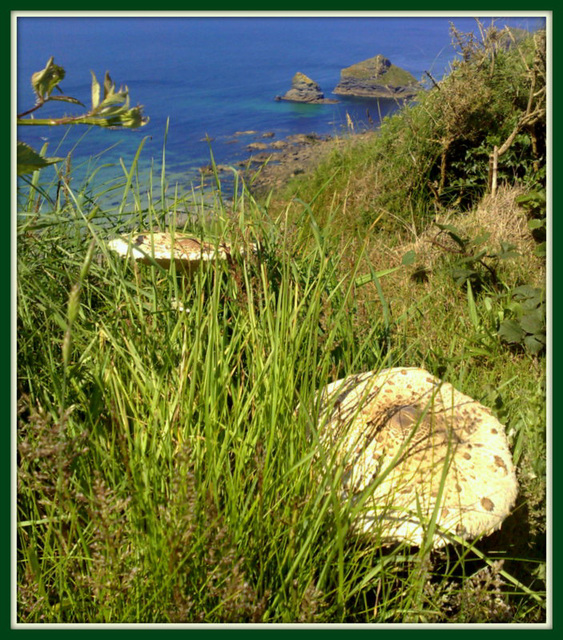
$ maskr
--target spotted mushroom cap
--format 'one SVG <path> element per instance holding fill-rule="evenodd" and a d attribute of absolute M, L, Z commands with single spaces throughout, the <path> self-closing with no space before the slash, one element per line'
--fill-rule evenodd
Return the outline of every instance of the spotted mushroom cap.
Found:
<path fill-rule="evenodd" d="M 333 452 L 337 463 L 343 465 L 344 492 L 356 500 L 362 495 L 365 499 L 353 524 L 362 532 L 378 536 L 383 545 L 403 540 L 419 547 L 425 539 L 425 531 L 435 513 L 436 527 L 432 545 L 439 546 L 448 543 L 448 533 L 468 539 L 487 534 L 499 528 L 515 503 L 518 487 L 514 468 L 504 428 L 486 407 L 420 368 L 394 368 L 356 375 L 331 383 L 321 393 L 320 441 Z"/>
<path fill-rule="evenodd" d="M 226 259 L 231 247 L 224 243 L 218 245 L 200 240 L 192 236 L 179 233 L 172 234 L 165 232 L 148 232 L 133 234 L 112 239 L 108 244 L 109 248 L 125 258 L 129 256 L 138 261 L 150 264 L 152 259 L 165 268 L 169 268 L 173 259 L 177 270 L 191 271 L 196 269 L 202 261 L 211 261 L 217 259 Z"/>

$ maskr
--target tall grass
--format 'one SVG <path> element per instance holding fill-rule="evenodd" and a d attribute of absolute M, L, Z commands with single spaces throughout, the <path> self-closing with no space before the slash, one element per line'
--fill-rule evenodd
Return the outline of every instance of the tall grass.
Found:
<path fill-rule="evenodd" d="M 217 190 L 211 197 L 213 214 L 188 219 L 183 230 L 234 245 L 231 259 L 202 268 L 189 283 L 172 269 L 126 263 L 106 248 L 112 234 L 130 229 L 159 230 L 174 216 L 194 207 L 194 199 L 167 192 L 163 166 L 158 194 L 136 179 L 137 154 L 131 167 L 124 167 L 117 205 L 103 209 L 96 203 L 115 183 L 74 191 L 66 182 L 57 193 L 57 180 L 43 184 L 37 177 L 22 187 L 18 220 L 18 366 L 17 617 L 20 622 L 266 622 L 494 622 L 543 620 L 545 601 L 537 557 L 512 557 L 512 544 L 499 534 L 495 545 L 459 543 L 434 554 L 400 545 L 388 548 L 354 535 L 350 526 L 355 506 L 341 499 L 340 468 L 318 453 L 318 390 L 333 379 L 352 373 L 413 362 L 413 348 L 395 330 L 382 283 L 397 276 L 373 265 L 356 244 L 343 252 L 334 208 L 320 224 L 308 203 L 291 203 L 274 216 L 240 184 L 228 203 Z M 360 298 L 367 285 L 373 293 L 369 301 Z M 210 196 L 199 204 L 208 214 Z M 178 301 L 190 312 L 178 311 Z"/>

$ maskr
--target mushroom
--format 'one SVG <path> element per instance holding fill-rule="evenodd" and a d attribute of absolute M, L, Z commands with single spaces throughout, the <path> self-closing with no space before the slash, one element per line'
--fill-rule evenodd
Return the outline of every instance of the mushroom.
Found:
<path fill-rule="evenodd" d="M 469 540 L 488 534 L 499 528 L 515 503 L 518 489 L 515 471 L 504 428 L 486 407 L 420 368 L 392 368 L 352 376 L 329 384 L 321 393 L 320 442 L 332 452 L 336 463 L 343 466 L 343 490 L 359 508 L 351 526 L 365 534 L 378 536 L 383 546 L 402 540 L 414 546 L 422 546 L 426 541 L 429 523 L 436 522 L 431 546 L 440 547 L 452 540 L 452 534 Z"/>
<path fill-rule="evenodd" d="M 197 271 L 202 263 L 210 263 L 216 260 L 226 260 L 231 254 L 232 247 L 224 242 L 218 244 L 204 241 L 192 236 L 180 233 L 156 232 L 143 232 L 115 238 L 109 241 L 108 248 L 125 258 L 131 257 L 137 261 L 149 264 L 157 263 L 167 270 L 174 261 L 177 274 L 181 277 L 183 282 Z M 180 311 L 189 312 L 179 301 L 173 301 L 176 308 Z M 250 247 L 252 251 L 256 251 L 256 246 L 252 243 Z M 244 253 L 242 247 L 239 252 Z"/>
<path fill-rule="evenodd" d="M 208 262 L 218 259 L 225 260 L 230 253 L 230 246 L 224 243 L 216 245 L 185 234 L 178 233 L 172 234 L 165 232 L 146 232 L 113 239 L 108 243 L 109 248 L 123 257 L 131 256 L 138 261 L 150 264 L 155 262 L 167 270 L 173 259 L 178 272 L 189 275 L 197 269 L 202 262 Z"/>

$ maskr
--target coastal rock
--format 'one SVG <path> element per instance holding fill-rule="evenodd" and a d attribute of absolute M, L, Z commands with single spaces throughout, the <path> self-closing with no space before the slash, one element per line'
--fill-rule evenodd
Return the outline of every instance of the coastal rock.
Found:
<path fill-rule="evenodd" d="M 282 96 L 277 96 L 275 100 L 282 100 L 312 104 L 321 104 L 334 103 L 338 102 L 337 100 L 327 99 L 317 83 L 301 72 L 297 72 L 292 79 L 292 87 Z"/>
<path fill-rule="evenodd" d="M 254 135 L 258 134 L 258 131 L 254 130 L 245 130 L 243 131 L 237 131 L 233 134 L 235 137 L 242 136 Z"/>
<path fill-rule="evenodd" d="M 258 142 L 254 142 L 247 145 L 247 149 L 252 150 L 263 150 L 268 148 L 268 146 L 266 143 Z"/>
<path fill-rule="evenodd" d="M 334 90 L 334 94 L 363 97 L 384 98 L 410 98 L 415 96 L 420 89 L 420 85 L 411 73 L 392 64 L 389 60 L 382 55 L 378 55 L 372 58 L 363 61 L 346 68 L 342 69 L 340 82 Z"/>
<path fill-rule="evenodd" d="M 322 141 L 330 138 L 330 136 L 322 136 L 316 133 L 312 132 L 307 134 L 294 134 L 287 137 L 288 141 L 294 144 L 303 145 L 310 144 Z"/>
<path fill-rule="evenodd" d="M 270 150 L 264 154 L 255 154 L 245 164 L 242 172 L 253 194 L 264 194 L 275 188 L 284 185 L 290 178 L 307 173 L 312 170 L 330 153 L 336 148 L 350 143 L 349 138 L 339 138 L 312 133 L 310 134 L 295 134 L 283 140 L 284 147 L 274 152 L 274 148 L 278 149 L 277 143 L 270 144 Z M 266 156 L 267 163 L 263 164 L 255 161 L 262 155 Z M 356 134 L 357 139 L 365 139 L 367 134 Z M 373 131 L 368 135 L 374 135 Z"/>

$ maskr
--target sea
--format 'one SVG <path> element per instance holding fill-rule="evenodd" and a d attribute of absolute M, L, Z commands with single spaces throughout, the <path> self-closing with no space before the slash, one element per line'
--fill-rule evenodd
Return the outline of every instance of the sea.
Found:
<path fill-rule="evenodd" d="M 17 111 L 21 113 L 35 104 L 30 82 L 31 74 L 44 68 L 50 56 L 67 72 L 60 86 L 64 93 L 90 105 L 92 71 L 101 83 L 107 70 L 117 86 L 127 85 L 132 105 L 141 104 L 150 122 L 138 130 L 109 130 L 96 127 L 18 127 L 18 137 L 38 149 L 47 144 L 47 155 L 64 157 L 71 151 L 76 172 L 95 170 L 95 178 L 103 185 L 129 168 L 143 140 L 138 169 L 159 174 L 164 162 L 167 181 L 187 190 L 200 181 L 200 168 L 210 164 L 212 156 L 217 164 L 237 166 L 251 157 L 250 143 L 258 141 L 272 142 L 297 134 L 339 135 L 350 132 L 350 121 L 356 131 L 378 126 L 381 119 L 399 108 L 395 101 L 332 96 L 343 68 L 380 54 L 420 79 L 442 79 L 460 53 L 452 44 L 451 24 L 460 32 L 478 34 L 478 18 L 483 25 L 518 27 L 532 31 L 545 26 L 545 16 L 528 14 L 506 16 L 441 14 L 388 16 L 375 13 L 360 15 L 250 15 L 236 12 L 228 15 L 173 14 L 114 15 L 22 15 L 17 18 Z M 328 98 L 339 98 L 339 104 L 308 105 L 275 100 L 290 88 L 292 78 L 298 70 L 317 82 Z M 49 104 L 35 113 L 38 118 L 83 112 L 81 107 L 60 102 Z"/>

